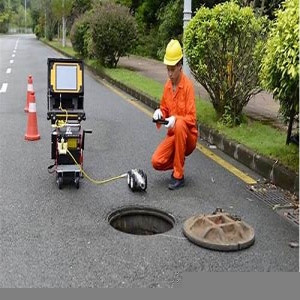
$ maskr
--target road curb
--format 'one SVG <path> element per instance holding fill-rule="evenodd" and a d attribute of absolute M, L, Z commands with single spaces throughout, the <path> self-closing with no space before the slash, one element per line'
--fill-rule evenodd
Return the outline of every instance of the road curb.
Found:
<path fill-rule="evenodd" d="M 227 139 L 225 137 L 214 130 L 200 123 L 198 127 L 201 137 L 202 138 L 211 144 L 213 144 L 219 149 L 239 162 L 253 170 L 265 178 L 271 183 L 284 189 L 286 189 L 292 192 L 299 192 L 299 175 L 280 164 L 276 161 L 258 154 L 243 145 Z"/>
<path fill-rule="evenodd" d="M 202 139 L 211 144 L 213 144 L 220 150 L 262 176 L 268 181 L 273 184 L 294 193 L 299 192 L 299 174 L 288 169 L 274 160 L 268 158 L 258 154 L 243 145 L 230 140 L 213 129 L 209 128 L 205 124 L 198 123 L 198 128 Z M 100 76 L 107 81 L 145 104 L 155 110 L 158 106 L 158 102 L 154 99 L 140 91 L 138 91 L 120 82 L 109 77 L 109 76 L 101 72 Z M 99 74 L 91 68 L 90 69 L 93 73 L 99 76 Z"/>

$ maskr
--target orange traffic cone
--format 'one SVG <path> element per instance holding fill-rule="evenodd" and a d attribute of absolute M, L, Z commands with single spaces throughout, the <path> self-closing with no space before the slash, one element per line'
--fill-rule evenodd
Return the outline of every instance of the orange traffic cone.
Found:
<path fill-rule="evenodd" d="M 28 76 L 27 92 L 27 97 L 25 106 L 24 111 L 27 112 L 28 112 L 29 108 L 29 101 L 30 93 L 34 91 L 33 88 L 33 79 L 31 75 Z"/>
<path fill-rule="evenodd" d="M 29 108 L 28 113 L 27 130 L 25 136 L 25 140 L 33 141 L 36 140 L 40 139 L 40 135 L 38 132 L 37 122 L 36 109 L 35 94 L 32 90 L 29 95 Z"/>

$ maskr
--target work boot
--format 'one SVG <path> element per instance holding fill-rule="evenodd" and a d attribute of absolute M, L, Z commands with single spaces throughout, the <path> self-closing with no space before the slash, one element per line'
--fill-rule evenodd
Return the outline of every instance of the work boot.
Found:
<path fill-rule="evenodd" d="M 177 179 L 172 176 L 172 181 L 168 186 L 169 189 L 172 190 L 176 190 L 184 186 L 184 177 L 180 178 L 182 179 Z"/>

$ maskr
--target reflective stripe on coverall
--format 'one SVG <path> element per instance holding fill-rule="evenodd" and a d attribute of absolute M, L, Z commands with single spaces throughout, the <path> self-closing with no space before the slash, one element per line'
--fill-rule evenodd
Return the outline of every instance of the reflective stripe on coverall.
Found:
<path fill-rule="evenodd" d="M 181 179 L 184 175 L 184 167 L 185 157 L 192 153 L 196 146 L 198 134 L 196 123 L 196 108 L 193 84 L 192 83 L 185 74 L 181 73 L 181 77 L 175 92 L 173 92 L 171 79 L 165 85 L 163 94 L 160 105 L 161 110 L 164 118 L 175 116 L 176 120 L 174 127 L 172 129 L 168 129 L 167 135 L 161 143 L 159 144 L 152 157 L 152 164 L 155 170 L 169 170 L 173 169 L 173 176 L 177 179 Z"/>

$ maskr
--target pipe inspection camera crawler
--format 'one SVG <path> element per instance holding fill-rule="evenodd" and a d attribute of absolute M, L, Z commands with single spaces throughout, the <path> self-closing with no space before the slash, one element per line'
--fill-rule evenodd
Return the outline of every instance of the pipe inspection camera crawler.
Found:
<path fill-rule="evenodd" d="M 55 160 L 55 168 L 58 187 L 61 189 L 65 180 L 74 181 L 76 188 L 79 188 L 79 180 L 82 175 L 83 154 L 85 134 L 93 132 L 90 130 L 82 130 L 81 121 L 86 119 L 84 108 L 84 74 L 83 61 L 75 59 L 48 58 L 48 81 L 47 104 L 48 106 L 47 119 L 51 121 L 53 129 L 51 136 L 51 158 Z"/>
<path fill-rule="evenodd" d="M 92 130 L 82 130 L 81 121 L 86 119 L 84 108 L 84 68 L 83 61 L 78 59 L 52 58 L 48 58 L 48 81 L 47 104 L 48 106 L 47 119 L 50 120 L 53 128 L 51 135 L 51 158 L 55 160 L 55 164 L 48 167 L 49 173 L 56 172 L 56 179 L 59 189 L 62 188 L 64 181 L 74 182 L 77 189 L 79 188 L 79 180 L 83 175 L 95 184 L 103 184 L 116 179 L 126 177 L 129 188 L 133 191 L 146 191 L 147 187 L 147 175 L 141 169 L 133 169 L 121 175 L 104 180 L 95 180 L 89 177 L 82 168 L 83 162 L 83 155 L 85 136 L 86 133 L 92 133 Z M 49 171 L 54 167 L 54 171 Z"/>

